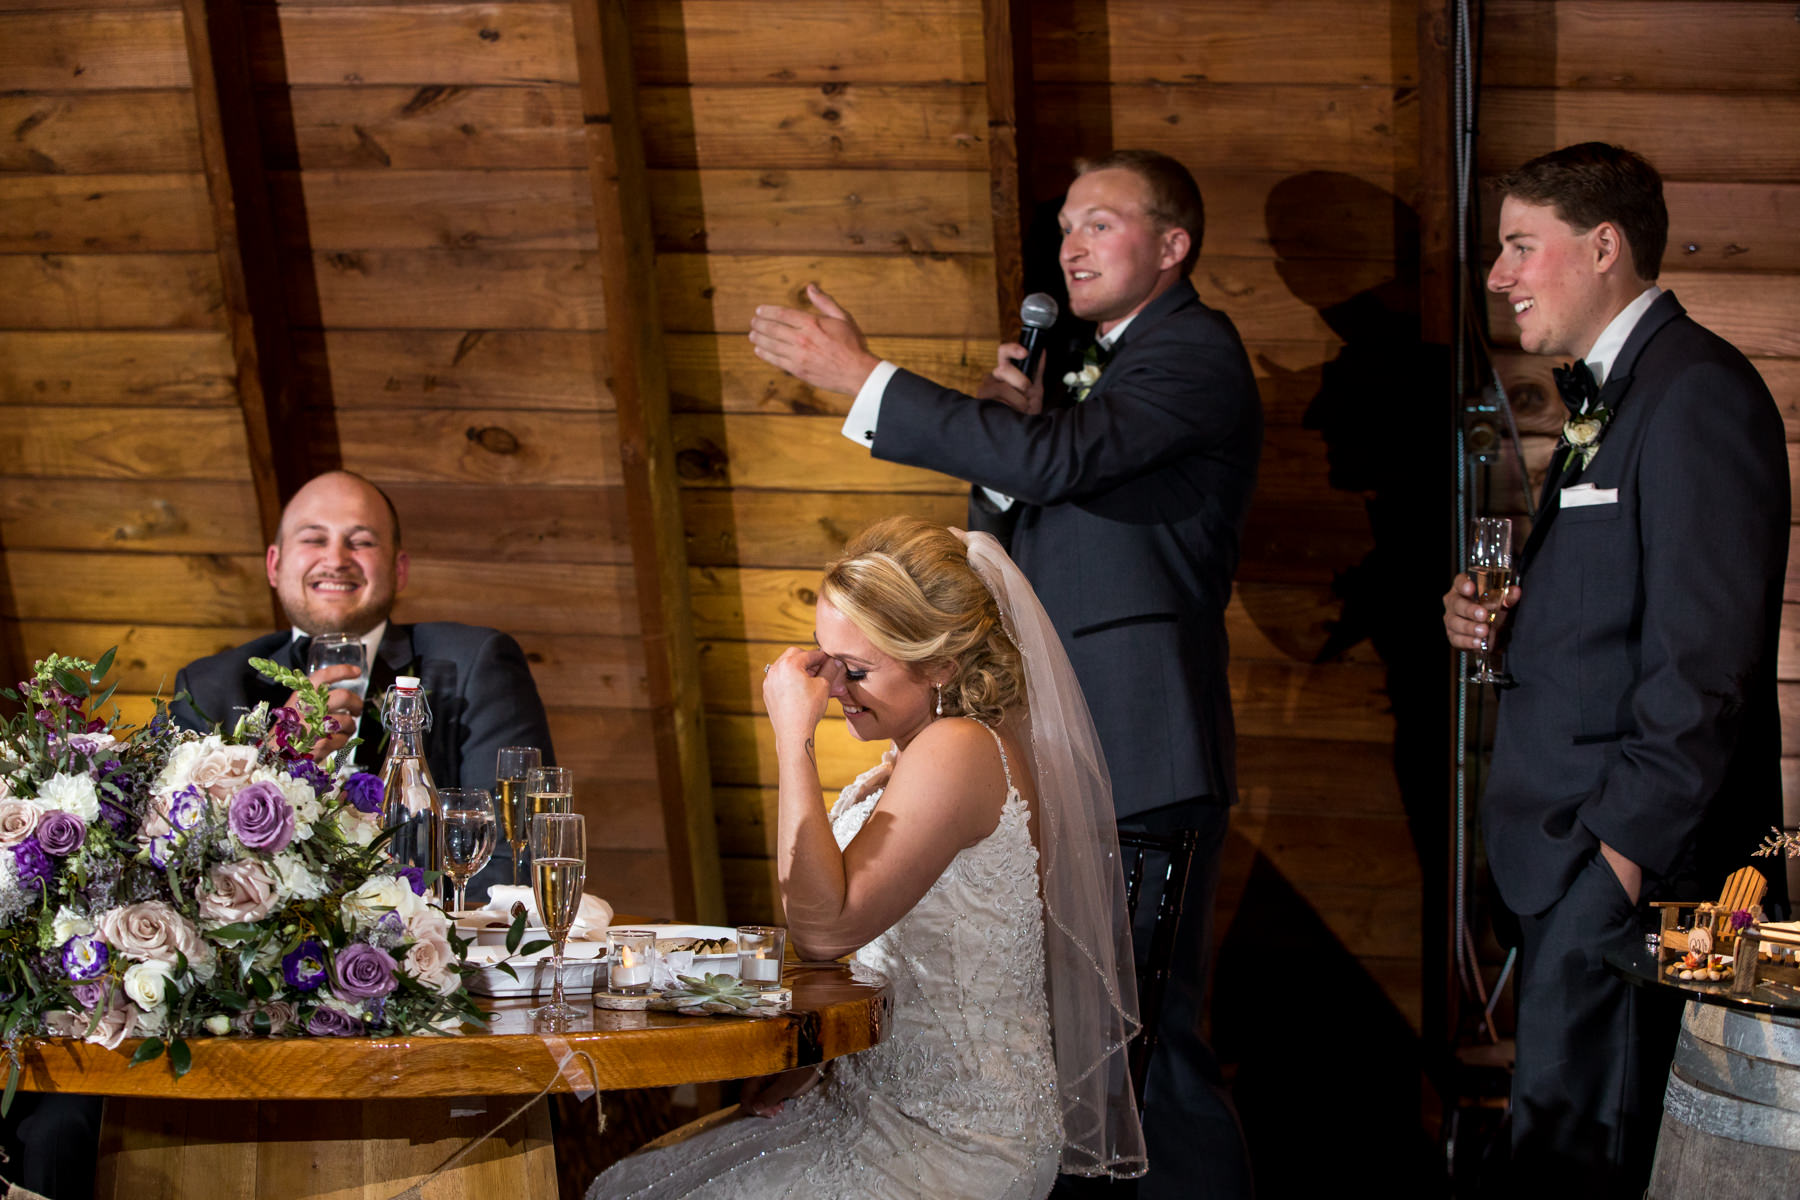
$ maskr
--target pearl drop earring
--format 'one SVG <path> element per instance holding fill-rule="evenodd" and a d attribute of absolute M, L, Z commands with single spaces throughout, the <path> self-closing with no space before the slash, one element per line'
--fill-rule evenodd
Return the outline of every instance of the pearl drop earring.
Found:
<path fill-rule="evenodd" d="M 943 702 L 942 685 L 935 685 L 935 716 L 940 717 L 944 716 Z"/>

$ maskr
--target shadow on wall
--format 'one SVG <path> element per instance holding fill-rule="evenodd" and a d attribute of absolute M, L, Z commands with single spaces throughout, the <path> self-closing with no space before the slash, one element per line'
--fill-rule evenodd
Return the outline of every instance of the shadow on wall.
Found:
<path fill-rule="evenodd" d="M 1372 544 L 1360 561 L 1334 572 L 1333 593 L 1340 606 L 1314 661 L 1333 662 L 1367 639 L 1382 662 L 1395 726 L 1394 769 L 1420 868 L 1424 1046 L 1441 1039 L 1447 804 L 1445 788 L 1447 649 L 1441 635 L 1440 597 L 1449 577 L 1452 441 L 1444 387 L 1445 352 L 1420 344 L 1417 217 L 1398 197 L 1356 176 L 1321 171 L 1287 177 L 1271 190 L 1264 209 L 1279 276 L 1344 342 L 1335 357 L 1319 366 L 1319 388 L 1304 411 L 1303 425 L 1325 441 L 1329 489 L 1361 497 Z M 1371 968 L 1342 943 L 1299 887 L 1274 862 L 1234 836 L 1226 857 L 1250 860 L 1245 888 L 1220 948 L 1212 1013 L 1216 1048 L 1235 1073 L 1233 1084 L 1262 1195 L 1296 1195 L 1316 1191 L 1325 1180 L 1380 1176 L 1384 1194 L 1426 1195 L 1442 1189 L 1443 1174 L 1424 1120 L 1428 1052 Z M 1356 290 L 1347 262 L 1393 261 L 1394 277 L 1376 286 Z M 1257 614 L 1258 589 L 1239 591 L 1258 625 L 1280 626 L 1281 613 Z M 1309 1153 L 1293 1154 L 1293 1132 L 1304 1122 Z M 1388 944 L 1412 945 L 1412 930 Z"/>

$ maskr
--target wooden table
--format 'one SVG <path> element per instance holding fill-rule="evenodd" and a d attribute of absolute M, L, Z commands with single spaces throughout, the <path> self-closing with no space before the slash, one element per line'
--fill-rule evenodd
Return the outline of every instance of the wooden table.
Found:
<path fill-rule="evenodd" d="M 26 1054 L 21 1089 L 107 1095 L 96 1197 L 120 1200 L 346 1198 L 382 1200 L 405 1192 L 540 1091 L 611 1090 L 746 1078 L 824 1061 L 872 1047 L 887 1033 L 891 1000 L 887 984 L 840 964 L 788 964 L 783 981 L 794 990 L 792 1012 L 776 1018 L 684 1017 L 661 1013 L 594 1011 L 562 1033 L 535 1027 L 525 1000 L 492 1000 L 492 1030 L 458 1037 L 254 1039 L 195 1039 L 190 1074 L 176 1081 L 164 1060 L 131 1068 L 132 1041 L 115 1051 L 66 1038 L 44 1042 Z M 423 1189 L 429 1200 L 484 1197 L 556 1200 L 557 1186 L 547 1104 L 539 1097 L 528 1110 Z M 559 1073 L 558 1062 L 572 1050 L 592 1057 L 594 1077 L 578 1058 Z"/>

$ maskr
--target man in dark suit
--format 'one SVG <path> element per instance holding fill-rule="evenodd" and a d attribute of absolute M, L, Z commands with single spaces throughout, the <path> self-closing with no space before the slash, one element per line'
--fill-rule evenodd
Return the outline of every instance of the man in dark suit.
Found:
<path fill-rule="evenodd" d="M 1492 876 L 1522 932 L 1509 1189 L 1638 1196 L 1646 1183 L 1676 1031 L 1675 1012 L 1606 971 L 1604 953 L 1640 942 L 1646 900 L 1715 896 L 1725 874 L 1744 863 L 1781 812 L 1775 660 L 1791 511 L 1783 423 L 1765 385 L 1740 352 L 1687 317 L 1673 295 L 1655 287 L 1669 224 L 1657 171 L 1629 150 L 1590 142 L 1543 155 L 1501 180 L 1500 253 L 1487 284 L 1513 308 L 1525 351 L 1582 358 L 1593 383 L 1562 373 L 1571 411 L 1504 616 L 1505 667 L 1517 685 L 1503 692 L 1482 820 Z M 1467 576 L 1459 576 L 1444 601 L 1450 643 L 1473 650 L 1490 633 Z"/>
<path fill-rule="evenodd" d="M 366 687 L 349 665 L 323 668 L 311 678 L 330 687 L 328 700 L 339 731 L 317 748 L 320 756 L 345 744 L 352 729 L 364 739 L 355 752 L 357 763 L 378 770 L 384 732 L 370 697 L 379 698 L 399 675 L 420 677 L 433 715 L 425 755 L 437 785 L 494 789 L 497 749 L 509 745 L 536 745 L 553 762 L 547 721 L 524 655 L 512 637 L 492 629 L 445 622 L 397 624 L 388 620 L 395 598 L 405 586 L 410 562 L 401 546 L 398 516 L 384 492 L 354 473 L 336 470 L 304 484 L 284 510 L 277 543 L 268 548 L 266 570 L 293 627 L 188 664 L 177 676 L 176 688 L 193 699 L 174 702 L 170 712 L 181 726 L 202 731 L 231 722 L 262 700 L 276 706 L 290 702 L 291 693 L 250 669 L 249 660 L 259 656 L 304 671 L 307 646 L 315 633 L 342 632 L 362 636 L 369 650 Z M 511 850 L 502 840 L 489 865 L 471 883 L 471 895 L 483 896 L 491 884 L 511 881 Z"/>
<path fill-rule="evenodd" d="M 1097 324 L 1098 339 L 1069 361 L 1063 389 L 1046 405 L 1042 378 L 1028 379 L 1011 361 L 1027 357 L 1020 344 L 999 346 L 997 366 L 974 399 L 874 358 L 850 317 L 816 286 L 808 294 L 822 315 L 759 307 L 750 335 L 759 356 L 817 386 L 858 396 L 844 431 L 884 459 L 941 471 L 972 481 L 971 526 L 996 532 L 1031 581 L 1065 643 L 1095 720 L 1112 778 L 1120 829 L 1200 834 L 1143 1109 L 1151 1172 L 1139 1189 L 1142 1197 L 1247 1195 L 1251 1187 L 1240 1134 L 1202 1031 L 1213 900 L 1228 810 L 1236 794 L 1224 616 L 1260 452 L 1263 418 L 1246 352 L 1228 318 L 1201 303 L 1189 280 L 1204 225 L 1200 195 L 1185 167 L 1153 151 L 1123 151 L 1080 165 L 1061 212 L 1061 264 L 1074 315 Z M 1156 904 L 1148 897 L 1139 908 L 1137 951 L 1146 952 Z"/>

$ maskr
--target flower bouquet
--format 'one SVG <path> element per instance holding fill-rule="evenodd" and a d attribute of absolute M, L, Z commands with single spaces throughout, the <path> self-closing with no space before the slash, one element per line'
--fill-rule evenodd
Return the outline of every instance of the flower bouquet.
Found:
<path fill-rule="evenodd" d="M 147 726 L 131 727 L 95 716 L 114 690 L 96 691 L 111 665 L 112 650 L 95 663 L 54 654 L 36 665 L 32 679 L 0 694 L 23 710 L 0 724 L 0 1040 L 12 1064 L 4 1102 L 10 1104 L 27 1044 L 44 1036 L 78 1037 L 113 1048 L 141 1036 L 133 1064 L 166 1055 L 177 1077 L 192 1063 L 186 1038 L 203 1035 L 338 1036 L 450 1032 L 485 1019 L 463 988 L 462 945 L 441 909 L 424 897 L 429 880 L 416 868 L 395 868 L 384 851 L 380 779 L 355 770 L 345 749 L 316 764 L 308 754 L 322 727 L 326 696 L 301 673 L 258 659 L 252 665 L 298 694 L 296 708 L 256 707 L 228 733 L 199 734 L 176 727 L 161 701 Z"/>

